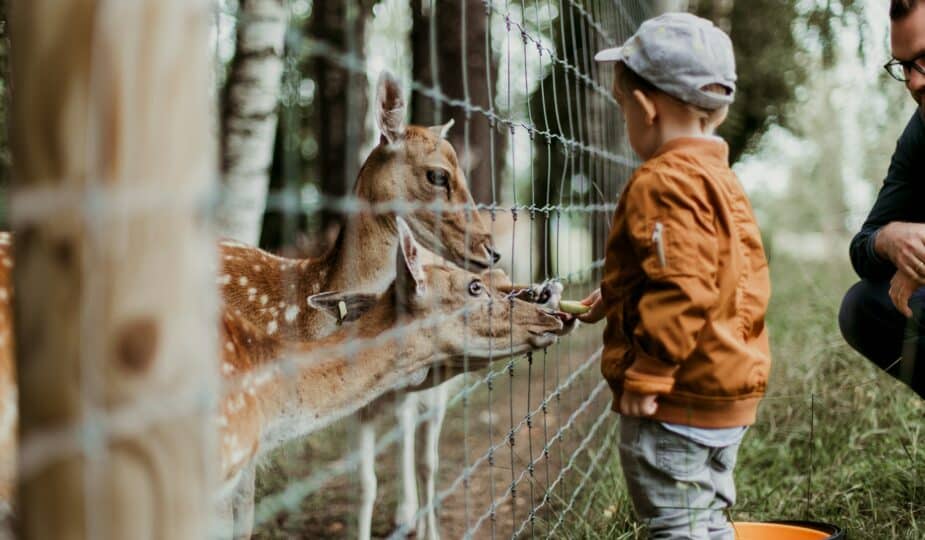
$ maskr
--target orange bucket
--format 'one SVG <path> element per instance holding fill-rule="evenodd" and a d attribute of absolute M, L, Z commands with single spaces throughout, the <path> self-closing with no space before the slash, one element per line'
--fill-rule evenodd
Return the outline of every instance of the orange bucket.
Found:
<path fill-rule="evenodd" d="M 846 536 L 842 530 L 836 526 L 820 523 L 791 521 L 787 522 L 736 522 L 732 524 L 735 531 L 737 540 L 844 540 Z"/>

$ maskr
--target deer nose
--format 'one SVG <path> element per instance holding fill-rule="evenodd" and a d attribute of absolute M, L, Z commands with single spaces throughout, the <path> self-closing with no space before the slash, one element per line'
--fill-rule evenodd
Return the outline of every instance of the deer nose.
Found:
<path fill-rule="evenodd" d="M 485 243 L 484 248 L 489 257 L 491 258 L 493 263 L 498 263 L 501 258 L 501 254 L 494 249 L 494 248 Z"/>

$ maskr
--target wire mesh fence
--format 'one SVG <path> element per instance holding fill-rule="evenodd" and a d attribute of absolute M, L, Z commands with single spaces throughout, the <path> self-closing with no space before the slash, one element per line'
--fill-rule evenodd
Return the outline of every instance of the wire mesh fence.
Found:
<path fill-rule="evenodd" d="M 284 169 L 281 188 L 270 192 L 267 204 L 290 227 L 281 234 L 290 241 L 324 211 L 343 217 L 343 236 L 360 215 L 413 217 L 417 213 L 444 214 L 476 210 L 482 215 L 468 221 L 483 219 L 501 257 L 495 265 L 518 283 L 558 283 L 568 298 L 582 298 L 601 280 L 602 246 L 619 191 L 636 163 L 623 136 L 620 112 L 610 92 L 610 72 L 598 70 L 591 58 L 596 50 L 624 41 L 654 9 L 645 2 L 579 2 L 571 1 L 381 2 L 371 9 L 377 19 L 413 19 L 425 35 L 401 36 L 427 48 L 426 54 L 413 53 L 427 65 L 408 65 L 403 45 L 381 44 L 382 50 L 364 48 L 359 39 L 327 40 L 299 28 L 318 6 L 294 6 L 285 54 L 280 119 Z M 430 512 L 439 515 L 437 530 L 448 537 L 536 536 L 553 533 L 588 480 L 579 466 L 609 454 L 614 445 L 599 446 L 613 437 L 609 393 L 598 375 L 599 337 L 595 328 L 578 328 L 551 347 L 506 359 L 514 343 L 499 339 L 488 366 L 456 375 L 437 373 L 437 388 L 389 398 L 383 405 L 342 422 L 294 447 L 271 468 L 279 478 L 264 482 L 255 513 L 257 528 L 270 536 L 277 527 L 310 536 L 349 535 L 366 519 L 373 520 L 373 535 L 399 538 L 427 527 Z M 391 70 L 402 83 L 412 122 L 428 126 L 458 119 L 448 135 L 473 193 L 487 191 L 489 196 L 454 204 L 452 198 L 418 199 L 406 192 L 392 200 L 369 200 L 358 189 L 353 196 L 323 193 L 318 183 L 302 188 L 311 177 L 312 146 L 306 153 L 300 119 L 306 114 L 306 86 L 323 91 L 305 70 L 317 58 L 349 79 L 376 80 L 375 66 Z M 344 149 L 343 163 L 364 158 L 371 138 L 367 123 L 341 117 L 347 126 L 360 126 Z M 418 447 L 437 436 L 439 445 L 417 452 L 409 488 L 406 431 L 432 429 L 429 435 L 418 434 Z M 369 426 L 377 432 L 374 450 L 378 491 L 371 495 L 365 465 L 373 457 L 358 441 Z M 438 32 L 438 23 L 446 18 L 462 30 L 451 37 Z M 421 488 L 419 506 L 407 509 L 408 490 Z M 368 88 L 369 117 L 376 118 L 375 87 Z M 227 11 L 228 24 L 248 24 L 239 12 Z M 488 125 L 487 141 L 472 141 L 481 124 Z M 468 332 L 466 328 L 438 328 L 447 317 L 437 315 L 438 332 Z M 344 8 L 349 19 L 362 2 L 348 2 Z M 420 330 L 420 325 L 394 328 L 397 335 Z M 376 502 L 372 517 L 362 511 L 371 496 Z M 436 244 L 444 243 L 445 228 L 435 227 Z M 410 407 L 416 411 L 410 423 L 400 417 Z M 447 48 L 460 56 L 446 64 Z M 406 513 L 395 518 L 395 507 L 404 504 Z M 428 495 L 428 471 L 436 477 Z"/>

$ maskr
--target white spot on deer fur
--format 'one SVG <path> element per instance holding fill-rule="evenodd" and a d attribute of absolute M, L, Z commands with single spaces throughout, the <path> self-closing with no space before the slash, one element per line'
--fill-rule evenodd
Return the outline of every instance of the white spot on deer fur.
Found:
<path fill-rule="evenodd" d="M 234 350 L 234 346 L 232 342 L 230 341 L 226 341 L 225 343 L 225 347 L 229 352 L 233 352 Z"/>
<path fill-rule="evenodd" d="M 10 268 L 13 266 L 12 260 L 7 257 L 3 257 L 2 262 L 3 266 Z"/>
<path fill-rule="evenodd" d="M 247 290 L 248 295 L 256 295 L 257 291 L 257 289 L 253 287 L 252 287 Z"/>
<path fill-rule="evenodd" d="M 283 301 L 279 302 L 278 307 L 281 308 L 285 307 L 285 302 L 281 302 Z"/>
<path fill-rule="evenodd" d="M 291 305 L 286 308 L 284 315 L 286 322 L 293 322 L 298 314 L 300 310 L 296 305 Z"/>
<path fill-rule="evenodd" d="M 293 283 L 294 284 L 290 284 L 290 289 L 293 290 L 295 289 L 295 284 Z"/>
<path fill-rule="evenodd" d="M 269 309 L 271 313 L 274 317 L 278 316 L 278 312 L 277 308 L 273 307 L 269 308 Z"/>
<path fill-rule="evenodd" d="M 0 288 L 0 302 L 7 302 L 9 296 L 8 291 L 6 288 Z"/>
<path fill-rule="evenodd" d="M 226 255 L 222 258 L 227 261 L 231 261 L 235 259 L 236 258 L 230 255 Z"/>
<path fill-rule="evenodd" d="M 10 235 L 7 233 L 3 233 L 1 234 L 0 235 L 0 245 L 9 245 L 10 243 Z"/>
<path fill-rule="evenodd" d="M 225 375 L 229 375 L 234 374 L 235 370 L 234 366 L 228 363 L 223 363 L 222 368 L 222 373 Z"/>
<path fill-rule="evenodd" d="M 264 294 L 262 296 L 261 294 L 260 301 L 261 305 L 265 305 L 269 302 L 267 301 L 269 300 L 268 295 Z"/>
<path fill-rule="evenodd" d="M 245 404 L 244 394 L 239 392 L 228 404 L 228 411 L 231 413 L 235 413 L 243 408 Z"/>
<path fill-rule="evenodd" d="M 226 285 L 230 284 L 231 280 L 231 276 L 227 274 L 224 274 L 217 280 L 218 284 L 222 285 Z"/>
<path fill-rule="evenodd" d="M 267 330 L 268 334 L 272 335 L 273 334 L 277 331 L 278 326 L 277 321 L 273 320 L 269 322 L 267 326 Z"/>
<path fill-rule="evenodd" d="M 238 281 L 238 283 L 242 286 L 243 286 L 247 285 L 248 281 L 248 278 L 245 276 L 241 276 Z"/>
<path fill-rule="evenodd" d="M 259 265 L 255 265 L 254 264 L 253 269 L 256 272 L 260 272 L 262 269 L 263 268 Z"/>

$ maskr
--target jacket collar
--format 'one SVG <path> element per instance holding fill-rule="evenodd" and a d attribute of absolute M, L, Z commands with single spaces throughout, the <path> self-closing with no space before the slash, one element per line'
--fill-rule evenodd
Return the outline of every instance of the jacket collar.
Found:
<path fill-rule="evenodd" d="M 721 161 L 725 164 L 728 164 L 729 156 L 729 149 L 727 143 L 721 138 L 717 136 L 706 136 L 702 137 L 681 137 L 673 139 L 663 144 L 651 158 L 658 157 L 667 153 L 681 149 L 694 152 L 700 155 Z"/>

